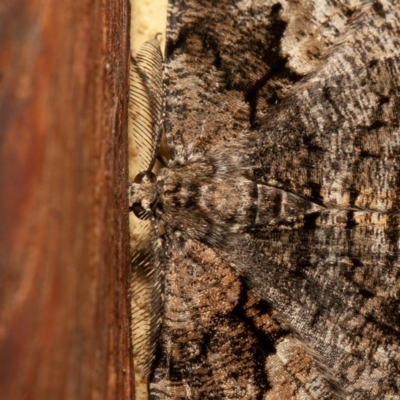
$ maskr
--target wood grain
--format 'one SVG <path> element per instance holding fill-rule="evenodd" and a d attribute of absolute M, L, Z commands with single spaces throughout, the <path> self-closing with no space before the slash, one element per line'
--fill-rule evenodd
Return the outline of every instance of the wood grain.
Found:
<path fill-rule="evenodd" d="M 130 399 L 133 392 L 127 296 L 128 246 L 126 131 L 129 40 L 127 0 L 103 0 L 98 2 L 71 0 L 4 0 L 0 7 L 0 213 L 0 382 L 1 399 Z"/>

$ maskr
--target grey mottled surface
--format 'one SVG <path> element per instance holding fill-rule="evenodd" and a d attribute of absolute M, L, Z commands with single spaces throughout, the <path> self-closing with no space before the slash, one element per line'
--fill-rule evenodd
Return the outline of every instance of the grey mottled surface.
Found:
<path fill-rule="evenodd" d="M 172 157 L 168 167 L 160 172 L 156 183 L 132 193 L 131 201 L 152 204 L 153 216 L 165 226 L 163 265 L 165 275 L 163 320 L 150 388 L 152 399 L 400 399 L 400 303 L 399 236 L 400 78 L 400 4 L 396 1 L 170 1 L 166 56 L 166 134 Z"/>

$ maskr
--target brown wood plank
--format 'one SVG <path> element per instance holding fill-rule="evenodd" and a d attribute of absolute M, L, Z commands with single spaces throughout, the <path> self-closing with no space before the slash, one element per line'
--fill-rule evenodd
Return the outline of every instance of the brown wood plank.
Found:
<path fill-rule="evenodd" d="M 133 392 L 127 296 L 128 247 L 126 118 L 129 44 L 128 33 L 128 0 L 104 0 L 96 2 L 85 0 L 3 0 L 0 9 L 0 318 L 0 386 L 2 399 L 130 399 Z"/>

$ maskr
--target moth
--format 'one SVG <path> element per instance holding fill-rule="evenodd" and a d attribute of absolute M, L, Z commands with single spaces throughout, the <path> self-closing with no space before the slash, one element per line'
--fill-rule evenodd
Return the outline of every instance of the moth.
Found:
<path fill-rule="evenodd" d="M 147 284 L 142 287 L 152 308 L 146 310 L 148 321 L 146 345 L 138 356 L 148 376 L 150 399 L 400 399 L 400 233 L 400 3 L 394 0 L 366 1 L 323 0 L 319 1 L 221 0 L 169 0 L 166 52 L 162 81 L 161 54 L 155 42 L 149 42 L 136 67 L 146 90 L 137 99 L 148 98 L 147 134 L 137 122 L 136 130 L 151 143 L 143 155 L 144 166 L 128 190 L 131 208 L 145 223 L 150 241 L 138 241 Z M 156 174 L 151 171 L 159 151 L 161 126 L 165 131 L 170 157 L 165 168 Z"/>

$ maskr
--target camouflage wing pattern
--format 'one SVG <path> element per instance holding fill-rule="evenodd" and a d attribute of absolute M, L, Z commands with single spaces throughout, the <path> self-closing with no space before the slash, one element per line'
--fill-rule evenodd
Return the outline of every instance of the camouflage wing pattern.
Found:
<path fill-rule="evenodd" d="M 166 61 L 166 134 L 172 157 L 168 167 L 160 172 L 154 189 L 148 189 L 155 218 L 165 226 L 163 268 L 165 273 L 163 323 L 150 385 L 151 399 L 400 399 L 400 268 L 399 256 L 400 182 L 399 167 L 400 147 L 400 3 L 396 1 L 242 1 L 170 0 Z"/>

